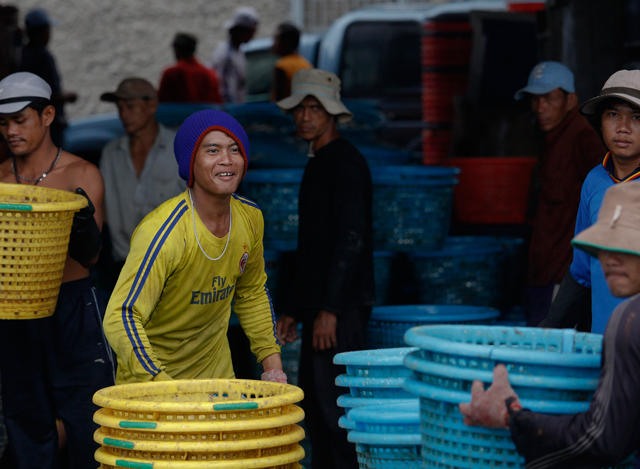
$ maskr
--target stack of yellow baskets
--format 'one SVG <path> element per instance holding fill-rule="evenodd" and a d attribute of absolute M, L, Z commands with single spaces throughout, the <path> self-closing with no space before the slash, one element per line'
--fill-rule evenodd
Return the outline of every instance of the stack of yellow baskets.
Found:
<path fill-rule="evenodd" d="M 65 265 L 74 213 L 87 205 L 87 199 L 75 193 L 44 187 L 14 184 L 0 184 L 0 254 L 2 258 L 0 265 L 0 319 L 31 319 L 49 316 L 54 313 Z"/>
<path fill-rule="evenodd" d="M 93 438 L 102 445 L 95 454 L 103 469 L 127 468 L 146 469 L 301 469 L 299 462 L 304 456 L 304 451 L 298 443 L 305 437 L 303 429 L 296 424 L 304 419 L 304 411 L 295 404 L 303 399 L 303 390 L 291 385 L 251 380 L 179 380 L 114 386 L 101 390 L 94 395 L 94 403 L 102 407 L 93 417 L 100 426 Z"/>

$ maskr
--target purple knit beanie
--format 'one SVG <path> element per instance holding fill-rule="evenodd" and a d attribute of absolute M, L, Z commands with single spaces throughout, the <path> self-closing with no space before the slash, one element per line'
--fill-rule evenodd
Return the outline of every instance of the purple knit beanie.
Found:
<path fill-rule="evenodd" d="M 197 150 L 203 137 L 212 131 L 217 130 L 223 132 L 233 139 L 238 145 L 245 162 L 243 176 L 246 174 L 249 157 L 249 140 L 245 131 L 235 118 L 220 110 L 207 109 L 194 113 L 185 120 L 177 132 L 174 142 L 174 152 L 179 168 L 179 174 L 181 178 L 187 181 L 187 187 L 193 187 L 193 167 Z"/>

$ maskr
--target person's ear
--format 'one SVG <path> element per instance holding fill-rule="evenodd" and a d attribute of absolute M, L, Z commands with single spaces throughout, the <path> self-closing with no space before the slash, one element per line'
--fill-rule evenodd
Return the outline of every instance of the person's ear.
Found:
<path fill-rule="evenodd" d="M 572 109 L 578 105 L 578 98 L 576 93 L 575 92 L 573 93 L 569 93 L 567 96 L 567 107 L 568 109 Z"/>
<path fill-rule="evenodd" d="M 55 118 L 55 114 L 56 114 L 55 108 L 51 105 L 49 105 L 43 110 L 41 114 L 41 118 L 45 126 L 50 126 Z"/>

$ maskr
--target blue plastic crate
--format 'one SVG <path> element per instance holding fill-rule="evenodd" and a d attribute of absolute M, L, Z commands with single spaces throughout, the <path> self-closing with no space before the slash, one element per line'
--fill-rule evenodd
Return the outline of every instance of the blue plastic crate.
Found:
<path fill-rule="evenodd" d="M 412 435 L 419 434 L 420 428 L 419 404 L 417 400 L 409 404 L 389 405 L 380 405 L 359 407 L 348 414 L 348 419 L 356 423 L 354 430 L 366 433 L 384 436 L 393 435 Z"/>
<path fill-rule="evenodd" d="M 298 222 L 298 200 L 303 171 L 302 169 L 287 169 L 273 170 L 263 169 L 248 171 L 241 185 L 239 193 L 256 202 L 261 209 L 264 219 L 264 245 L 265 249 L 284 251 L 296 250 L 297 244 Z"/>
<path fill-rule="evenodd" d="M 368 378 L 354 377 L 343 374 L 337 377 L 335 381 L 336 386 L 343 387 L 349 387 L 351 396 L 362 398 L 386 398 L 400 399 L 411 398 L 411 394 L 404 390 L 404 378 Z"/>
<path fill-rule="evenodd" d="M 449 229 L 451 218 L 453 189 L 457 181 L 455 175 L 460 171 L 455 168 L 416 166 L 388 166 L 371 168 L 373 187 L 373 212 L 374 250 L 433 250 L 441 248 Z"/>
<path fill-rule="evenodd" d="M 416 401 L 418 399 L 413 395 L 408 398 L 378 398 L 354 397 L 350 394 L 345 394 L 338 397 L 337 402 L 338 407 L 344 408 L 347 414 L 352 410 L 361 406 L 382 405 L 388 405 L 409 404 Z"/>
<path fill-rule="evenodd" d="M 409 163 L 412 157 L 412 152 L 380 146 L 358 145 L 357 148 L 362 153 L 370 167 L 377 166 L 396 166 L 405 165 Z"/>
<path fill-rule="evenodd" d="M 340 365 L 346 365 L 347 375 L 354 377 L 401 378 L 411 376 L 411 371 L 403 365 L 404 356 L 419 349 L 408 347 L 394 348 L 368 350 L 339 353 L 334 356 L 334 363 Z"/>
<path fill-rule="evenodd" d="M 366 332 L 367 347 L 371 349 L 401 347 L 406 345 L 404 338 L 405 332 L 415 326 L 433 324 L 491 324 L 500 314 L 498 310 L 489 307 L 467 306 L 433 305 L 407 305 L 405 306 L 389 306 L 375 307 L 368 323 Z"/>
<path fill-rule="evenodd" d="M 375 285 L 376 305 L 382 305 L 386 304 L 389 293 L 392 266 L 394 259 L 395 253 L 391 251 L 374 251 L 374 279 Z"/>

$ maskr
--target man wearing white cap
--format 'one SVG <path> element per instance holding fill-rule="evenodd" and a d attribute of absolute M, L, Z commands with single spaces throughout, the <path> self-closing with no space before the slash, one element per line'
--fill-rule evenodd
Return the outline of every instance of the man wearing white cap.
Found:
<path fill-rule="evenodd" d="M 609 151 L 600 164 L 589 173 L 582 187 L 580 203 L 574 232 L 579 233 L 594 224 L 606 190 L 616 184 L 626 184 L 640 178 L 640 70 L 622 70 L 613 74 L 604 85 L 599 95 L 586 102 L 580 109 L 583 114 L 599 116 L 601 125 L 602 137 Z M 548 317 L 539 325 L 543 327 L 572 327 L 591 313 L 591 332 L 603 333 L 608 320 L 615 307 L 623 300 L 610 293 L 599 262 L 578 249 L 574 249 L 572 264 L 549 311 Z"/>
<path fill-rule="evenodd" d="M 640 184 L 617 184 L 607 190 L 596 223 L 577 235 L 572 242 L 576 249 L 593 258 L 601 267 L 610 293 L 621 301 L 628 298 L 615 309 L 607 324 L 602 345 L 602 368 L 596 390 L 588 410 L 579 414 L 559 416 L 535 413 L 525 409 L 509 383 L 505 365 L 498 365 L 494 370 L 493 384 L 486 392 L 481 381 L 474 381 L 471 391 L 472 402 L 458 405 L 467 425 L 509 429 L 518 452 L 524 456 L 527 469 L 558 468 L 594 469 L 613 466 L 623 461 L 640 448 L 640 351 L 640 226 Z"/>
<path fill-rule="evenodd" d="M 250 41 L 256 32 L 259 20 L 258 14 L 253 7 L 241 6 L 235 9 L 232 19 L 225 21 L 224 28 L 229 32 L 229 39 L 218 46 L 213 54 L 209 65 L 216 70 L 220 80 L 224 103 L 245 103 L 247 89 L 246 80 L 246 66 L 245 53 L 239 48 L 242 44 Z"/>
<path fill-rule="evenodd" d="M 5 421 L 16 468 L 56 468 L 58 463 L 58 439 L 56 429 L 56 418 L 63 422 L 67 433 L 69 455 L 72 467 L 92 468 L 97 466 L 92 455 L 98 446 L 91 437 L 97 426 L 91 417 L 98 408 L 92 402 L 92 396 L 97 390 L 113 384 L 115 372 L 110 351 L 101 327 L 104 305 L 90 284 L 88 268 L 96 262 L 102 245 L 101 232 L 104 183 L 96 166 L 55 146 L 51 139 L 50 128 L 55 116 L 55 110 L 51 103 L 51 88 L 43 79 L 31 73 L 19 72 L 0 80 L 0 133 L 11 153 L 11 158 L 0 164 L 0 182 L 42 186 L 80 193 L 89 199 L 89 205 L 74 215 L 68 253 L 55 312 L 51 317 L 29 320 L 0 322 L 0 370 Z"/>
<path fill-rule="evenodd" d="M 304 407 L 312 451 L 313 468 L 356 469 L 358 464 L 354 445 L 347 442 L 346 431 L 338 426 L 338 420 L 345 412 L 335 404 L 343 390 L 335 385 L 335 377 L 346 372 L 345 367 L 333 364 L 334 354 L 365 349 L 365 331 L 374 300 L 372 221 L 372 180 L 367 162 L 357 148 L 339 134 L 336 124 L 351 120 L 353 115 L 340 100 L 340 80 L 334 73 L 316 69 L 304 69 L 294 73 L 290 96 L 276 103 L 286 113 L 292 113 L 298 135 L 309 142 L 309 161 L 306 166 L 299 193 L 299 223 L 295 281 L 291 287 L 292 297 L 287 315 L 281 317 L 277 325 L 278 338 L 287 343 L 297 339 L 296 328 L 299 321 L 303 324 L 299 382 L 305 393 Z"/>
<path fill-rule="evenodd" d="M 527 276 L 523 302 L 528 326 L 537 326 L 547 315 L 553 297 L 569 268 L 572 258 L 571 240 L 574 234 L 575 221 L 579 204 L 581 187 L 587 175 L 601 160 L 606 151 L 600 137 L 584 116 L 579 114 L 578 99 L 575 90 L 573 73 L 564 65 L 558 62 L 546 61 L 536 65 L 531 72 L 526 86 L 515 94 L 515 99 L 530 98 L 531 108 L 537 119 L 540 130 L 544 132 L 545 144 L 540 166 L 540 180 L 541 188 L 537 205 L 536 217 L 529 249 Z"/>

